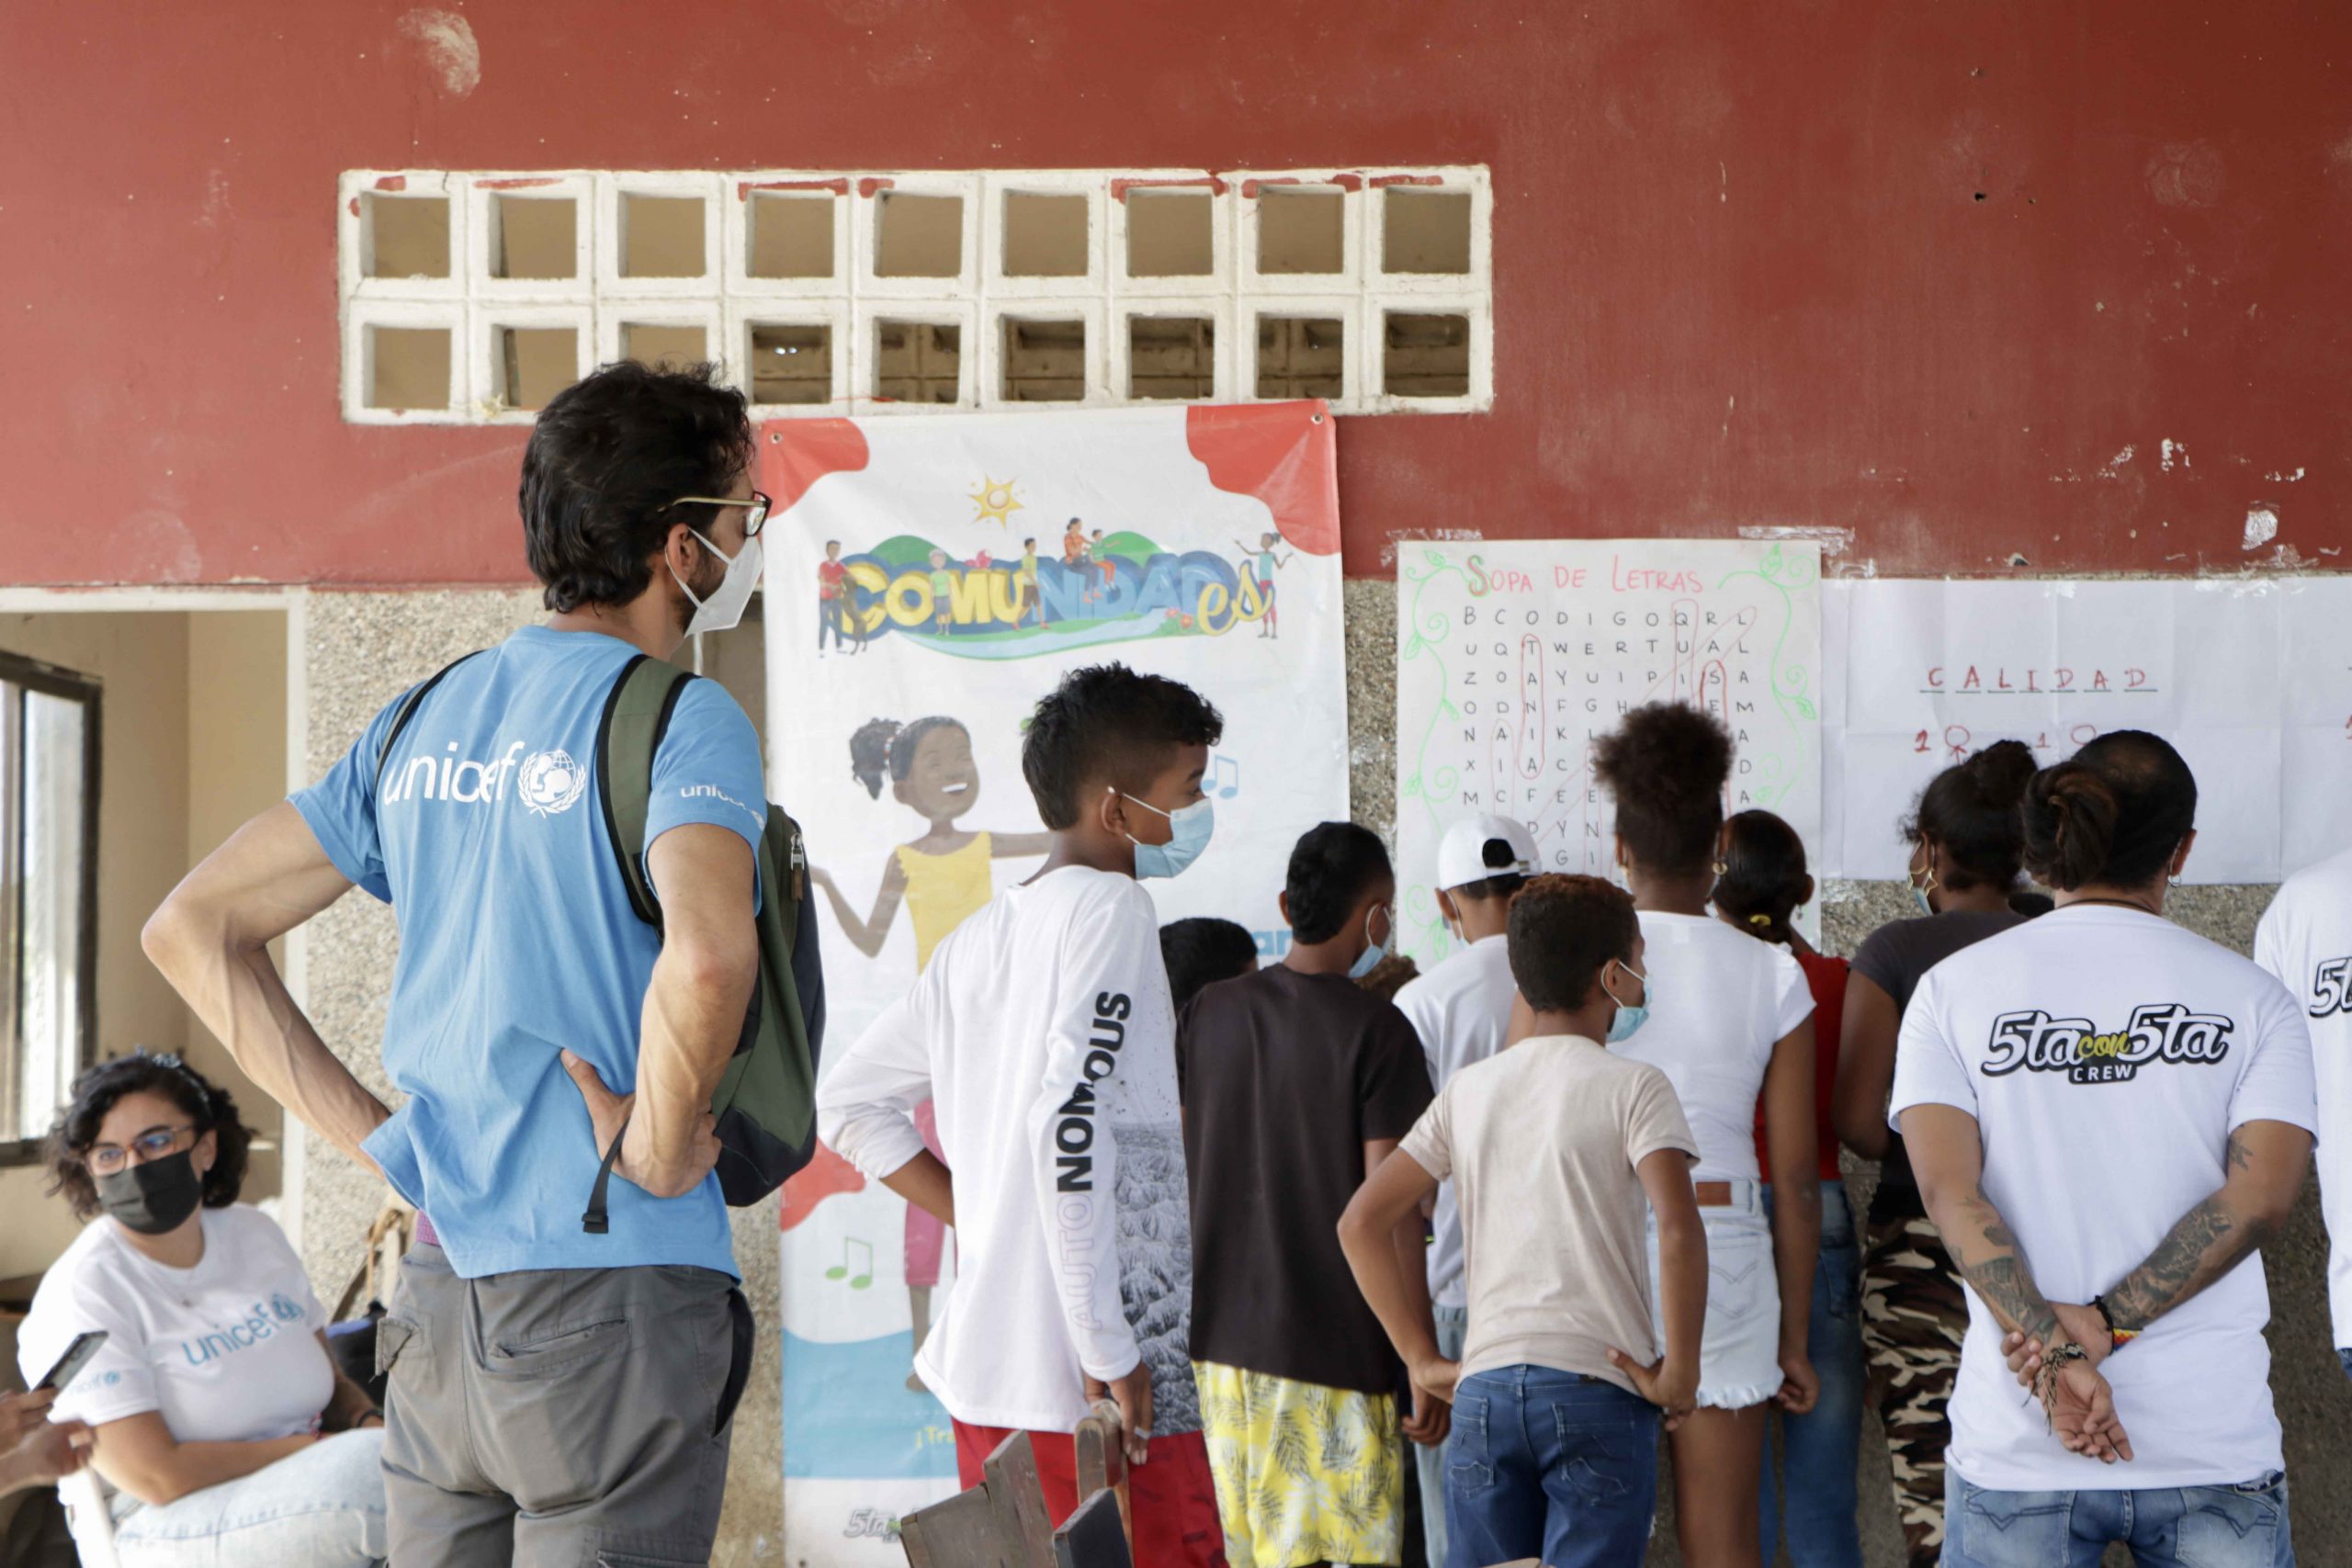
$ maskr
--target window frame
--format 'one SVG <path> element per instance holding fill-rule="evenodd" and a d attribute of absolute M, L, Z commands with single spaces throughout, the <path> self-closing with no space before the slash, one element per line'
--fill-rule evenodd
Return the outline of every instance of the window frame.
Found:
<path fill-rule="evenodd" d="M 0 682 L 80 704 L 84 707 L 82 853 L 75 957 L 78 1011 L 69 1081 L 96 1061 L 97 1037 L 96 933 L 103 743 L 103 682 L 97 678 L 16 653 L 0 650 Z M 16 1112 L 13 1095 L 23 1043 L 17 1033 L 17 947 L 21 928 L 24 887 L 14 863 L 21 858 L 16 843 L 0 843 L 0 888 L 14 897 L 0 903 L 0 1103 Z M 7 752 L 14 776 L 0 776 L 0 791 L 20 789 L 23 765 L 21 699 L 11 697 L 0 703 L 0 721 L 16 724 L 18 735 Z M 41 1157 L 43 1138 L 0 1138 L 0 1168 L 37 1165 Z"/>
<path fill-rule="evenodd" d="M 337 184 L 342 418 L 354 425 L 530 425 L 537 414 L 503 405 L 495 330 L 502 325 L 580 325 L 582 367 L 617 358 L 625 323 L 700 323 L 730 386 L 757 396 L 743 322 L 768 320 L 830 325 L 834 332 L 832 395 L 824 402 L 755 406 L 757 418 L 918 417 L 1045 408 L 1159 408 L 1256 400 L 1251 325 L 1259 314 L 1333 316 L 1353 340 L 1338 414 L 1457 414 L 1489 412 L 1495 405 L 1494 181 L 1486 164 L 1217 171 L 1181 168 L 850 170 L 344 170 Z M 1129 391 L 1125 318 L 1137 310 L 1158 315 L 1186 300 L 1232 330 L 1217 354 L 1218 390 L 1207 399 L 1136 398 Z M 1076 402 L 1030 403 L 1003 397 L 1001 322 L 1006 315 L 1084 317 L 1091 333 L 1085 397 Z M 1471 333 L 1468 391 L 1460 397 L 1393 397 L 1383 390 L 1381 337 L 1386 312 L 1463 313 Z M 877 400 L 873 322 L 898 318 L 961 325 L 966 366 L 954 403 L 924 404 Z M 1014 194 L 1083 196 L 1090 212 L 1088 269 L 1084 276 L 1012 277 L 1002 270 L 1007 200 Z M 1329 274 L 1261 274 L 1255 265 L 1261 197 L 1270 190 L 1336 192 L 1341 202 L 1341 270 Z M 706 271 L 699 277 L 624 277 L 618 273 L 627 199 L 633 194 L 703 199 Z M 1385 269 L 1385 221 L 1392 189 L 1469 197 L 1468 271 L 1395 274 Z M 443 278 L 366 276 L 376 198 L 391 195 L 447 201 L 452 275 Z M 882 210 L 892 197 L 954 197 L 963 203 L 955 275 L 884 277 L 876 272 Z M 1208 202 L 1211 271 L 1202 276 L 1130 276 L 1130 200 L 1193 194 Z M 560 279 L 491 277 L 502 197 L 572 200 L 574 272 Z M 826 201 L 832 215 L 832 272 L 824 277 L 753 277 L 750 270 L 759 200 Z M 447 402 L 401 409 L 369 407 L 376 329 L 447 332 L 451 350 Z"/>

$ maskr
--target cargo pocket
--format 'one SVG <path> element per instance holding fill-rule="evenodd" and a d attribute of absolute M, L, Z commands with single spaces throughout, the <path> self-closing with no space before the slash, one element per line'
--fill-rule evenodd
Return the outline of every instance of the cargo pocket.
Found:
<path fill-rule="evenodd" d="M 712 1431 L 714 1438 L 726 1431 L 748 1382 L 755 1348 L 755 1323 L 743 1291 L 734 1287 L 728 1294 L 731 1337 L 730 1366 L 722 1390 Z"/>
<path fill-rule="evenodd" d="M 418 1356 L 428 1354 L 428 1342 L 421 1341 L 418 1325 L 388 1313 L 377 1322 L 374 1368 L 377 1377 L 388 1377 L 405 1353 L 415 1344 Z"/>

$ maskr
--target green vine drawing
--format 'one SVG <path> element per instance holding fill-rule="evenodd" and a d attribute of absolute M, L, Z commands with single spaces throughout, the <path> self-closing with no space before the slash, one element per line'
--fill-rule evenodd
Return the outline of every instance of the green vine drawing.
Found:
<path fill-rule="evenodd" d="M 1449 765 L 1429 770 L 1428 754 L 1439 728 L 1462 716 L 1453 700 L 1449 670 L 1441 642 L 1453 627 L 1443 612 L 1423 612 L 1422 598 L 1433 583 L 1447 576 L 1459 577 L 1471 599 L 1484 598 L 1487 591 L 1478 556 L 1468 557 L 1468 567 L 1447 561 L 1437 550 L 1421 549 L 1418 568 L 1400 558 L 1399 670 L 1422 658 L 1434 661 L 1439 699 L 1408 760 L 1400 745 L 1397 808 L 1400 827 L 1409 801 L 1424 815 L 1424 830 L 1433 837 L 1439 828 L 1438 798 L 1452 799 L 1460 788 L 1459 770 Z M 1414 951 L 1442 957 L 1450 946 L 1450 935 L 1437 908 L 1432 888 L 1418 884 L 1402 891 L 1402 922 L 1412 929 Z"/>
<path fill-rule="evenodd" d="M 1787 648 L 1795 617 L 1794 593 L 1817 588 L 1819 578 L 1818 561 L 1807 553 L 1791 552 L 1775 544 L 1755 569 L 1730 572 L 1717 585 L 1718 591 L 1741 579 L 1753 579 L 1777 597 L 1781 618 L 1770 658 L 1770 682 L 1772 699 L 1793 733 L 1800 753 L 1792 760 L 1772 751 L 1758 756 L 1758 782 L 1755 794 L 1758 803 L 1770 807 L 1781 805 L 1804 776 L 1808 761 L 1805 725 L 1818 721 L 1818 709 L 1810 694 L 1812 673 L 1804 663 L 1788 659 Z"/>

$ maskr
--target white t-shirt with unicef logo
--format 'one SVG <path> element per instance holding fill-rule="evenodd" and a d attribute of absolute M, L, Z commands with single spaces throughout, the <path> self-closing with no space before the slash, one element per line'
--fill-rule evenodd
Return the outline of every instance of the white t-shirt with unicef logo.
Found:
<path fill-rule="evenodd" d="M 103 1217 L 90 1224 L 44 1278 L 19 1334 L 19 1368 L 28 1385 L 42 1377 L 79 1333 L 104 1330 L 110 1338 L 52 1406 L 53 1417 L 80 1419 L 94 1425 L 158 1411 L 176 1442 L 265 1440 L 313 1430 L 334 1389 L 334 1369 L 318 1337 L 328 1319 L 283 1231 L 256 1208 L 241 1204 L 201 1211 L 205 1252 L 193 1269 L 170 1269 L 135 1251 L 116 1222 Z"/>
<path fill-rule="evenodd" d="M 2046 1300 L 2081 1304 L 2110 1291 L 2152 1254 L 2182 1216 L 2224 1184 L 2229 1134 L 2255 1120 L 2316 1129 L 2312 1058 L 2301 1009 L 2277 981 L 2243 957 L 2155 916 L 2114 905 L 2075 905 L 1983 941 L 1941 962 L 1922 979 L 1902 1023 L 1890 1116 L 1928 1104 L 1955 1106 L 1977 1119 L 1984 1146 L 1983 1189 L 2013 1233 Z M 2283 1469 L 2280 1432 L 2268 1387 L 2267 1292 L 2258 1254 L 2155 1323 L 2104 1367 L 2137 1457 L 2113 1467 L 2065 1451 L 2004 1362 L 1999 1324 L 1971 1289 L 1970 1324 L 1951 1412 L 1951 1467 L 1976 1486 L 1997 1491 L 2147 1489 L 2242 1483 Z"/>

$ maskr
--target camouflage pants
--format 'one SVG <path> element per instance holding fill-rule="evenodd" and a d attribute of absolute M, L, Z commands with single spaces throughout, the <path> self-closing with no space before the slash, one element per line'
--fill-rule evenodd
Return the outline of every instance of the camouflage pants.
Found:
<path fill-rule="evenodd" d="M 1881 1389 L 1879 1406 L 1892 1462 L 1894 1499 L 1912 1568 L 1934 1568 L 1942 1554 L 1946 1449 L 1951 1434 L 1946 1409 L 1954 1387 L 1968 1317 L 1962 1285 L 1933 1224 L 1925 1218 L 1872 1219 L 1869 1224 L 1862 1270 L 1862 1334 L 1871 1382 Z"/>

